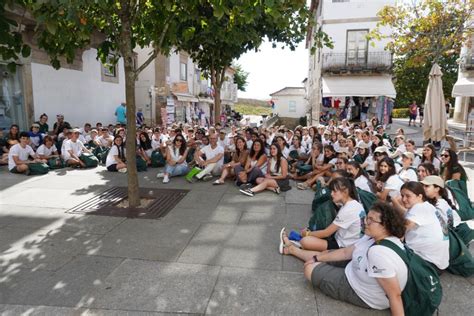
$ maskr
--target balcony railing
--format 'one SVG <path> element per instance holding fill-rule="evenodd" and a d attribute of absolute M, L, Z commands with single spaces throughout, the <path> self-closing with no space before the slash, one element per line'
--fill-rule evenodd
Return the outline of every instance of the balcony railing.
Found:
<path fill-rule="evenodd" d="M 370 52 L 352 59 L 347 53 L 324 53 L 322 56 L 322 68 L 323 72 L 387 72 L 391 70 L 393 64 L 392 55 L 390 52 Z"/>

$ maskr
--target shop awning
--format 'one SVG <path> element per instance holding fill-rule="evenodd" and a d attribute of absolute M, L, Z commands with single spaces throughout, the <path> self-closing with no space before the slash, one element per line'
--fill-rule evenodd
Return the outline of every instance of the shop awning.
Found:
<path fill-rule="evenodd" d="M 322 77 L 323 97 L 348 97 L 352 96 L 365 97 L 370 97 L 385 96 L 395 98 L 396 96 L 396 91 L 390 76 L 372 76 L 368 77 L 362 76 L 344 76 L 338 77 L 335 76 L 331 77 Z"/>
<path fill-rule="evenodd" d="M 178 101 L 187 102 L 199 102 L 198 98 L 193 95 L 189 94 L 181 93 L 173 93 L 173 94 L 177 99 Z"/>
<path fill-rule="evenodd" d="M 453 88 L 452 95 L 454 97 L 474 97 L 474 78 L 459 78 L 457 82 L 455 84 Z"/>

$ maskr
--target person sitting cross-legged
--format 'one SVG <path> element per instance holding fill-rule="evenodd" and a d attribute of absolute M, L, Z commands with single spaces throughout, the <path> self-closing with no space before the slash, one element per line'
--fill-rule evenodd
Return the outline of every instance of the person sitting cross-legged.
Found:
<path fill-rule="evenodd" d="M 196 152 L 195 157 L 196 164 L 203 168 L 195 177 L 196 179 L 201 180 L 207 181 L 212 179 L 213 175 L 218 176 L 221 174 L 222 170 L 224 154 L 224 148 L 218 145 L 217 142 L 218 136 L 214 134 L 209 137 L 209 142 L 210 144 L 202 148 Z"/>
<path fill-rule="evenodd" d="M 19 135 L 19 143 L 13 145 L 10 149 L 8 155 L 8 168 L 11 173 L 16 173 L 30 175 L 29 163 L 34 163 L 45 162 L 37 157 L 36 154 L 33 150 L 29 145 L 30 139 L 28 132 L 21 132 Z M 28 160 L 30 156 L 35 160 Z"/>
<path fill-rule="evenodd" d="M 183 134 L 177 134 L 173 140 L 171 145 L 166 148 L 166 162 L 165 169 L 163 175 L 163 183 L 167 183 L 170 181 L 170 177 L 185 175 L 189 172 L 189 168 L 186 159 L 189 149 L 184 138 Z"/>
<path fill-rule="evenodd" d="M 63 148 L 61 152 L 63 160 L 65 161 L 67 166 L 85 168 L 86 164 L 79 157 L 84 153 L 91 153 L 78 138 L 79 138 L 80 133 L 79 129 L 73 129 L 70 134 L 70 138 L 64 141 Z"/>
<path fill-rule="evenodd" d="M 116 135 L 113 141 L 113 145 L 107 155 L 105 165 L 108 171 L 126 173 L 127 171 L 127 166 L 125 162 L 125 150 L 122 136 Z"/>
<path fill-rule="evenodd" d="M 245 164 L 247 160 L 249 153 L 245 139 L 241 137 L 236 137 L 236 149 L 232 156 L 232 161 L 231 161 L 223 166 L 221 177 L 212 184 L 217 185 L 224 184 L 225 179 L 229 176 L 234 176 L 238 174 L 244 170 Z"/>

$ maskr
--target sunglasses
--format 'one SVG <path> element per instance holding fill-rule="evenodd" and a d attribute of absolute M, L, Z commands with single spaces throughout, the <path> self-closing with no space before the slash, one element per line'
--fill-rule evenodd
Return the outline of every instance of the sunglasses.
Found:
<path fill-rule="evenodd" d="M 446 158 L 450 157 L 449 154 L 443 154 L 440 156 Z"/>

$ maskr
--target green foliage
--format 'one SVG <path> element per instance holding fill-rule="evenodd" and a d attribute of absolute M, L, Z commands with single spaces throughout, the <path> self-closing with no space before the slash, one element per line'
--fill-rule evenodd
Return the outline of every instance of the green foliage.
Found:
<path fill-rule="evenodd" d="M 460 48 L 474 31 L 472 16 L 474 9 L 474 1 L 470 0 L 418 0 L 420 1 L 402 2 L 395 6 L 385 6 L 377 15 L 382 19 L 371 33 L 369 38 L 377 40 L 389 37 L 390 41 L 386 48 L 399 56 L 404 56 L 409 67 L 421 66 L 428 62 L 436 63 L 443 57 L 447 57 L 459 54 Z M 392 34 L 382 35 L 381 30 L 384 26 L 392 28 Z"/>
<path fill-rule="evenodd" d="M 248 83 L 247 80 L 249 73 L 243 70 L 242 66 L 240 64 L 234 63 L 233 62 L 232 67 L 235 71 L 234 78 L 234 83 L 238 85 L 238 90 L 246 92 L 246 87 Z"/>
<path fill-rule="evenodd" d="M 327 48 L 333 49 L 334 47 L 334 43 L 332 39 L 328 34 L 323 31 L 322 30 L 322 26 L 319 26 L 314 33 L 313 40 L 313 45 L 310 49 L 311 54 L 315 53 L 317 49 L 320 49 L 324 47 L 329 47 Z"/>
<path fill-rule="evenodd" d="M 411 66 L 407 59 L 402 57 L 394 59 L 394 66 L 393 70 L 395 78 L 395 87 L 397 92 L 396 107 L 407 107 L 412 101 L 416 101 L 419 104 L 423 104 L 425 100 L 426 91 L 429 81 L 429 75 L 431 68 L 431 62 L 427 62 L 420 66 Z M 443 89 L 446 99 L 450 98 L 453 87 L 457 79 L 458 65 L 456 60 L 456 56 L 450 56 L 446 57 L 441 57 L 438 63 L 443 72 Z"/>
<path fill-rule="evenodd" d="M 409 116 L 409 108 L 396 108 L 392 110 L 392 117 L 395 118 L 408 118 Z"/>
<path fill-rule="evenodd" d="M 251 105 L 245 104 L 240 104 L 242 103 L 238 104 L 235 104 L 234 109 L 235 111 L 240 113 L 244 115 L 269 115 L 272 113 L 272 109 L 269 107 Z"/>
<path fill-rule="evenodd" d="M 303 126 L 307 126 L 307 117 L 305 116 L 301 117 L 299 119 L 299 125 Z"/>

